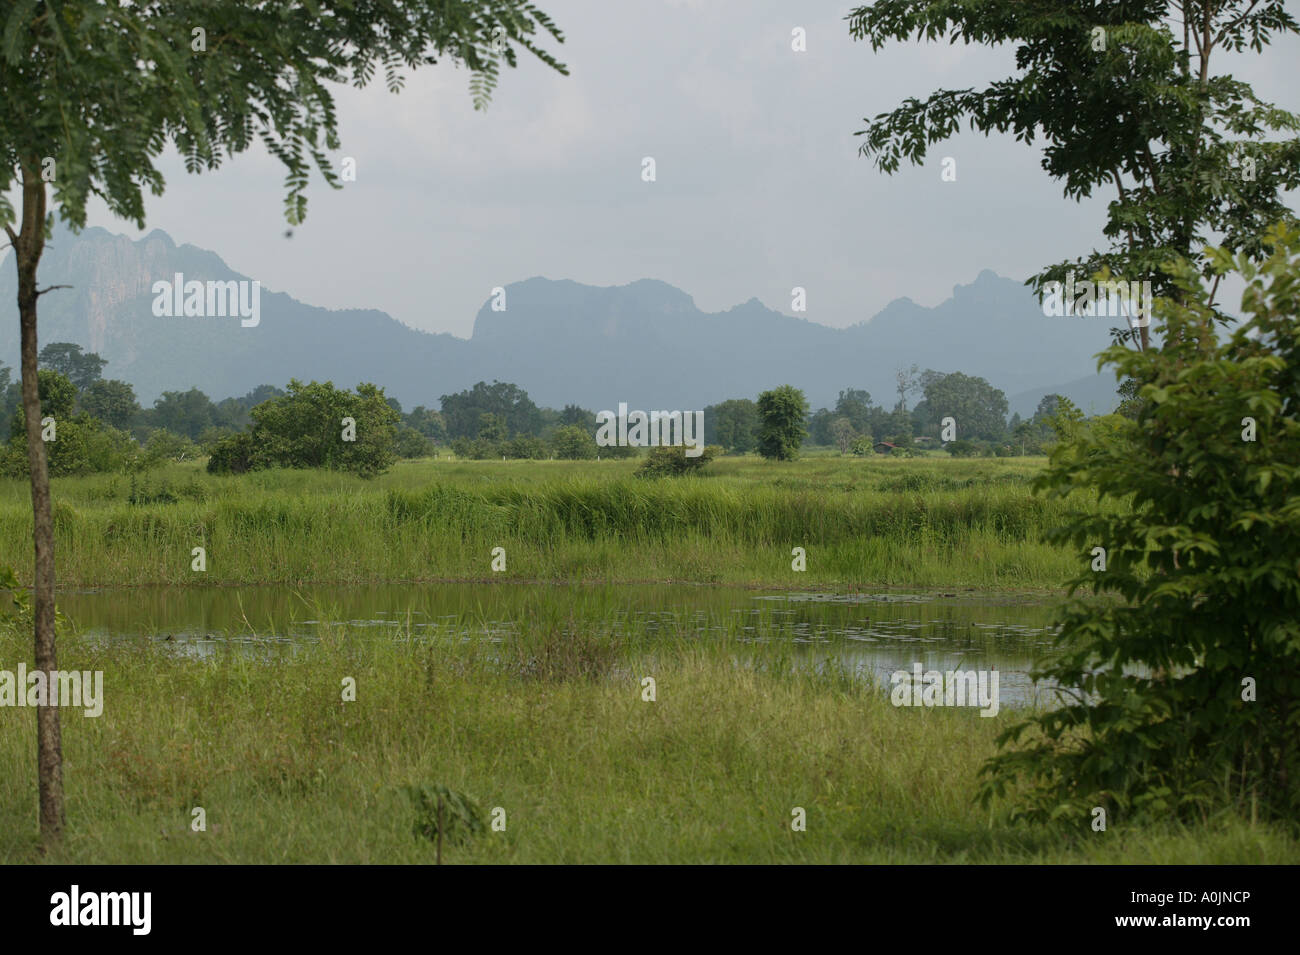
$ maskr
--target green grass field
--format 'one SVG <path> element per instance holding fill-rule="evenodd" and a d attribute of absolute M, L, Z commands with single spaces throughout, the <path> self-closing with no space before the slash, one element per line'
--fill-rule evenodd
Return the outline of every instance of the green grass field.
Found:
<path fill-rule="evenodd" d="M 133 481 L 121 475 L 55 479 L 56 568 L 61 586 L 407 581 L 461 579 L 682 581 L 848 588 L 870 585 L 1052 590 L 1079 569 L 1081 557 L 1041 542 L 1041 532 L 1060 521 L 1062 504 L 1032 495 L 1029 484 L 1043 459 L 868 459 L 824 456 L 781 465 L 750 457 L 718 460 L 701 477 L 646 479 L 634 477 L 635 462 L 454 462 L 442 459 L 405 462 L 371 482 L 339 473 L 276 470 L 233 477 L 210 477 L 198 464 L 174 465 Z M 0 559 L 29 574 L 31 518 L 28 490 L 21 480 L 0 481 Z M 497 575 L 490 567 L 493 547 L 505 548 L 506 571 Z M 191 570 L 192 548 L 206 548 L 206 573 Z M 794 547 L 807 551 L 807 572 L 791 570 Z"/>
<path fill-rule="evenodd" d="M 402 786 L 441 784 L 475 798 L 488 822 L 495 807 L 505 811 L 505 831 L 483 831 L 464 846 L 445 846 L 445 863 L 912 862 L 1280 863 L 1296 859 L 1300 845 L 1283 831 L 1226 816 L 1193 828 L 1130 826 L 1117 818 L 1106 832 L 1092 832 L 1083 821 L 1064 832 L 1011 825 L 1005 803 L 982 811 L 973 800 L 977 771 L 1012 712 L 985 719 L 968 709 L 894 709 L 886 696 L 838 671 L 793 672 L 784 653 L 731 642 L 611 646 L 599 633 L 565 634 L 541 625 L 521 644 L 359 637 L 340 630 L 293 651 L 227 652 L 206 660 L 186 659 L 156 640 L 101 646 L 65 637 L 62 667 L 105 671 L 105 708 L 99 719 L 68 710 L 63 719 L 68 828 L 61 844 L 45 857 L 36 853 L 33 736 L 30 711 L 6 710 L 0 731 L 0 849 L 0 862 L 109 863 L 247 862 L 426 863 L 434 860 L 435 845 L 412 834 L 417 815 Z M 10 662 L 29 641 L 0 636 L 0 656 Z M 343 678 L 356 679 L 356 702 L 341 701 Z M 205 809 L 207 831 L 190 830 L 195 806 Z M 643 701 L 641 679 L 656 679 L 656 701 Z M 795 806 L 806 813 L 806 831 L 791 830 Z"/>
<path fill-rule="evenodd" d="M 1234 817 L 1214 817 L 1193 828 L 1132 826 L 1117 818 L 1103 834 L 1079 822 L 1053 831 L 1010 824 L 1010 802 L 980 810 L 974 801 L 978 771 L 1015 710 L 984 719 L 972 709 L 894 709 L 885 693 L 838 668 L 794 667 L 788 638 L 759 642 L 735 628 L 713 638 L 610 636 L 598 612 L 570 621 L 539 594 L 508 642 L 325 628 L 317 641 L 221 643 L 204 659 L 153 636 L 99 641 L 71 632 L 60 635 L 61 668 L 104 671 L 103 716 L 63 710 L 68 830 L 47 855 L 37 852 L 33 716 L 27 709 L 0 709 L 0 819 L 0 861 L 72 863 L 213 862 L 430 862 L 436 849 L 412 832 L 418 816 L 402 787 L 443 785 L 505 812 L 506 827 L 445 848 L 446 862 L 1015 862 L 1240 863 L 1294 861 L 1300 848 L 1292 834 Z M 633 476 L 635 462 L 405 462 L 373 482 L 323 472 L 273 471 L 218 479 L 196 465 L 176 465 L 138 479 L 110 475 L 54 481 L 59 587 L 467 580 L 693 581 L 844 590 L 877 585 L 1055 591 L 1084 558 L 1041 542 L 1064 508 L 1030 492 L 1042 460 L 859 459 L 818 456 L 787 465 L 723 458 L 699 478 L 642 480 Z M 30 508 L 25 484 L 0 482 L 0 562 L 30 573 Z M 0 668 L 31 660 L 30 631 L 0 622 Z M 191 547 L 207 548 L 208 571 L 191 571 Z M 493 547 L 507 550 L 506 573 L 489 569 Z M 793 547 L 807 549 L 807 573 L 791 570 Z M 195 806 L 206 810 L 207 832 L 189 828 Z M 806 832 L 790 828 L 795 806 L 806 811 Z M 641 699 L 645 676 L 656 679 L 657 700 Z M 356 680 L 356 701 L 340 699 L 346 677 Z"/>

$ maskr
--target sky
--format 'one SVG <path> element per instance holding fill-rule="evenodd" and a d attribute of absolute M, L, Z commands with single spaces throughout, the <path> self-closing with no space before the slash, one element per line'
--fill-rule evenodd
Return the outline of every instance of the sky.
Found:
<path fill-rule="evenodd" d="M 935 147 L 925 164 L 885 176 L 857 151 L 864 120 L 940 88 L 979 87 L 1013 72 L 1013 51 L 914 41 L 878 51 L 851 39 L 845 17 L 854 4 L 818 0 L 539 0 L 566 35 L 563 45 L 549 45 L 572 73 L 562 77 L 522 51 L 519 69 L 505 71 L 488 111 L 473 110 L 466 71 L 446 64 L 409 74 L 401 94 L 389 94 L 380 80 L 368 89 L 336 88 L 342 147 L 333 157 L 356 159 L 356 180 L 335 191 L 314 175 L 306 222 L 285 238 L 283 169 L 261 146 L 203 175 L 188 175 L 173 153 L 160 160 L 167 193 L 148 200 L 145 231 L 92 204 L 88 223 L 137 238 L 158 227 L 177 241 L 213 250 L 235 270 L 307 303 L 328 308 L 377 308 L 416 328 L 466 337 L 493 288 L 539 275 L 606 287 L 654 277 L 683 289 L 705 311 L 722 311 L 754 298 L 779 311 L 839 328 L 866 320 L 900 296 L 933 307 L 986 269 L 1017 280 L 1101 244 L 1106 197 L 1076 204 L 1041 169 L 1039 147 L 967 132 Z M 1266 100 L 1297 110 L 1295 77 L 1300 41 L 1287 37 L 1257 56 L 1234 58 L 1232 71 Z M 792 312 L 791 289 L 806 288 L 806 312 Z M 956 160 L 956 181 L 941 180 L 943 157 Z M 642 158 L 654 157 L 656 181 L 642 181 Z M 806 31 L 806 52 L 792 50 L 792 30 Z"/>

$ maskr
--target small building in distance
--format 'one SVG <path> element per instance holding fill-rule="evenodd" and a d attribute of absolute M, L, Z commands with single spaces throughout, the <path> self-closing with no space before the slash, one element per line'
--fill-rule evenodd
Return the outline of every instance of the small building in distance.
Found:
<path fill-rule="evenodd" d="M 877 442 L 873 447 L 874 451 L 879 454 L 891 454 L 898 447 L 894 444 L 889 442 Z"/>

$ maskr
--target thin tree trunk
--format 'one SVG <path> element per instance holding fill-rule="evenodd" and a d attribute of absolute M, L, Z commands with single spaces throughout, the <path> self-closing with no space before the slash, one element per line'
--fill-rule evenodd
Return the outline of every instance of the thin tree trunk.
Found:
<path fill-rule="evenodd" d="M 19 235 L 9 234 L 14 246 L 18 277 L 18 305 L 21 329 L 21 390 L 26 429 L 34 521 L 35 581 L 35 611 L 34 644 L 36 669 L 47 673 L 47 688 L 54 684 L 57 661 L 55 641 L 55 573 L 51 500 L 46 450 L 41 435 L 41 412 L 38 385 L 37 306 L 36 272 L 43 251 L 46 210 L 46 193 L 37 162 L 23 162 L 22 226 Z M 40 834 L 47 843 L 60 835 L 64 821 L 60 721 L 57 707 L 50 706 L 48 692 L 45 702 L 36 708 L 39 809 Z"/>

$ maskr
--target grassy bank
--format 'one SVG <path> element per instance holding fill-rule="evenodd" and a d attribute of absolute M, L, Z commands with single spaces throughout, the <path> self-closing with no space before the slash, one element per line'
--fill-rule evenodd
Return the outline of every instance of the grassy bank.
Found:
<path fill-rule="evenodd" d="M 63 711 L 68 828 L 63 844 L 44 860 L 55 863 L 228 862 L 431 862 L 435 847 L 411 834 L 416 812 L 401 786 L 442 784 L 475 797 L 485 811 L 505 809 L 506 828 L 445 849 L 445 862 L 1017 862 L 1242 863 L 1294 861 L 1300 846 L 1281 832 L 1233 818 L 1212 819 L 1197 829 L 1136 827 L 1114 819 L 1108 832 L 1050 832 L 1009 825 L 1006 804 L 983 812 L 972 803 L 976 772 L 1011 713 L 988 719 L 966 709 L 895 709 L 882 694 L 837 672 L 792 672 L 783 650 L 733 642 L 617 644 L 593 631 L 564 634 L 555 622 L 539 621 L 520 644 L 376 638 L 334 630 L 292 652 L 268 646 L 195 660 L 156 640 L 98 645 L 70 635 L 62 640 L 62 667 L 104 671 L 104 712 L 98 719 Z M 31 710 L 0 710 L 0 863 L 34 861 L 36 783 Z M 0 635 L 0 661 L 9 668 L 27 650 L 28 638 Z M 191 832 L 192 808 L 206 809 L 208 831 Z M 792 808 L 806 810 L 807 831 L 791 831 Z M 642 701 L 641 678 L 657 680 L 655 702 Z M 341 682 L 356 679 L 356 702 L 341 702 Z"/>
<path fill-rule="evenodd" d="M 272 471 L 233 477 L 208 476 L 199 465 L 174 465 L 133 480 L 122 475 L 56 479 L 54 483 L 57 565 L 62 586 L 338 582 L 484 578 L 670 581 L 838 587 L 897 585 L 1027 589 L 1056 587 L 1079 567 L 1079 557 L 1041 542 L 1041 532 L 1060 521 L 1062 506 L 1032 495 L 1029 485 L 1042 460 L 863 459 L 822 457 L 781 465 L 752 458 L 719 460 L 704 477 L 646 480 L 633 477 L 635 462 L 403 462 L 375 481 L 326 472 Z M 29 573 L 31 513 L 25 483 L 0 481 L 0 558 Z M 506 548 L 506 572 L 494 575 L 490 564 L 493 547 Z M 192 547 L 206 548 L 207 572 L 191 570 Z M 807 550 L 807 572 L 791 570 L 794 547 Z"/>

